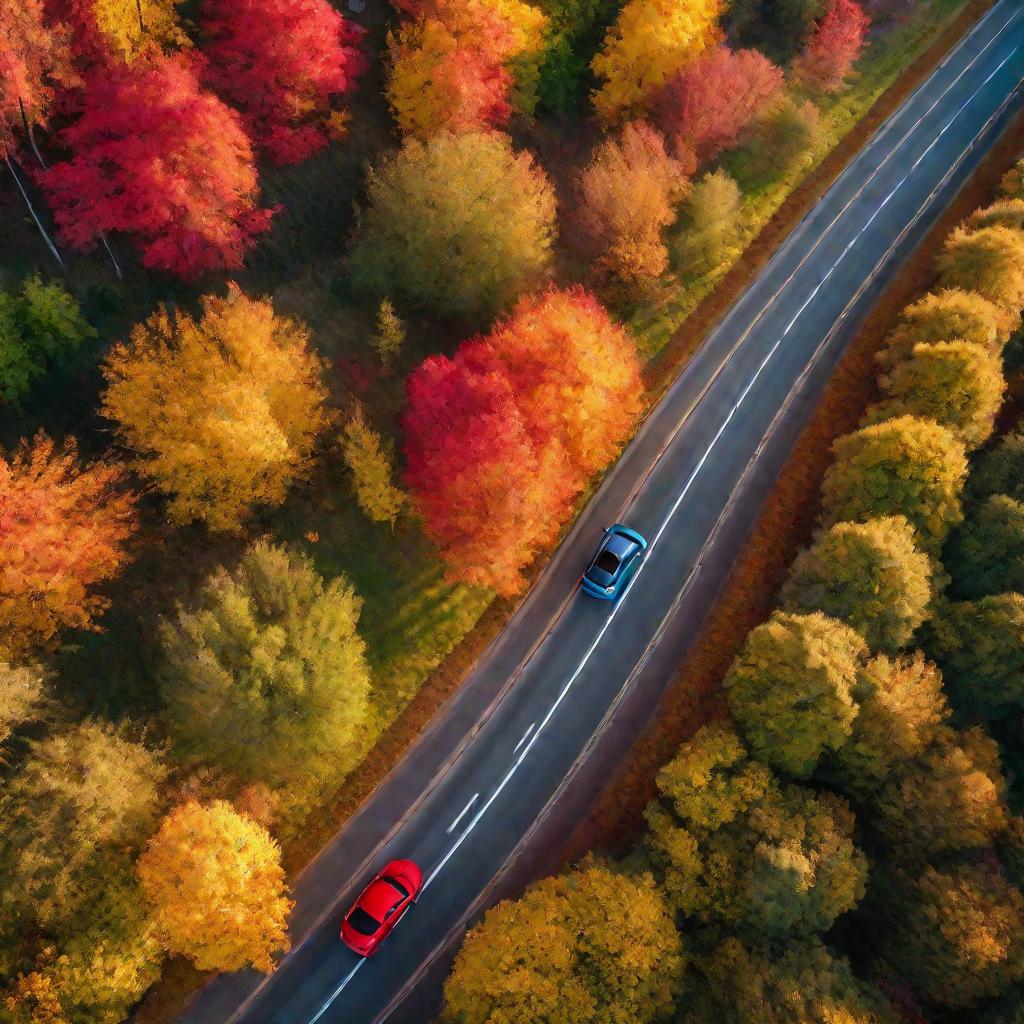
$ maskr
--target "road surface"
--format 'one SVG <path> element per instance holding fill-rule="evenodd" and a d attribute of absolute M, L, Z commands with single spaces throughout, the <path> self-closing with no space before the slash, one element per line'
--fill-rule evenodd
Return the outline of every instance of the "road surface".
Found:
<path fill-rule="evenodd" d="M 857 323 L 899 263 L 922 236 L 1020 104 L 1018 89 L 1024 70 L 1024 0 L 1001 0 L 919 90 L 892 116 L 799 226 L 714 332 L 641 428 L 514 617 L 399 765 L 297 882 L 293 951 L 269 980 L 248 971 L 216 979 L 180 1018 L 183 1024 L 371 1024 L 382 1021 L 425 1024 L 438 1006 L 441 978 L 467 926 L 486 906 L 550 866 L 550 858 L 649 715 L 723 582 L 768 490 Z M 341 914 L 380 864 L 395 856 L 417 860 L 426 874 L 425 891 L 374 960 L 362 961 L 342 947 L 336 937 Z M 575 584 L 605 525 L 623 519 L 651 541 L 647 559 L 620 602 L 613 606 L 578 595 Z"/>

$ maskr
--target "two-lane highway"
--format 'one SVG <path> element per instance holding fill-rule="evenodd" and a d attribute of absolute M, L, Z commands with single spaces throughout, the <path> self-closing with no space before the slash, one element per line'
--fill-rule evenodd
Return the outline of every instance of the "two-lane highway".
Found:
<path fill-rule="evenodd" d="M 247 972 L 219 979 L 205 989 L 181 1018 L 187 1024 L 374 1024 L 379 1021 L 426 1021 L 438 1000 L 437 980 L 466 926 L 498 893 L 530 876 L 622 755 L 665 686 L 721 584 L 771 482 L 858 321 L 887 278 L 940 212 L 1020 104 L 1018 89 L 1024 70 L 1024 0 L 1001 0 L 862 151 L 760 274 L 646 421 L 510 623 L 399 765 L 304 874 L 296 886 L 295 948 L 269 980 Z M 362 961 L 340 946 L 337 933 L 341 914 L 375 870 L 391 857 L 411 857 L 425 869 L 425 891 L 374 960 Z M 575 584 L 605 524 L 622 519 L 651 540 L 647 558 L 620 602 L 611 606 L 576 593 Z"/>

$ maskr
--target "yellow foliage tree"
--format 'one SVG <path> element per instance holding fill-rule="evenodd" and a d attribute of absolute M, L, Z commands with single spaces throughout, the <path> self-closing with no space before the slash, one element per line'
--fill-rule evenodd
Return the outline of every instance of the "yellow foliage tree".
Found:
<path fill-rule="evenodd" d="M 187 314 L 159 311 L 133 330 L 130 345 L 117 344 L 110 353 L 104 371 L 108 383 L 102 413 L 116 422 L 121 440 L 139 454 L 138 468 L 171 497 L 169 514 L 173 522 L 205 521 L 211 529 L 236 531 L 254 503 L 279 504 L 291 482 L 307 469 L 315 438 L 330 418 L 323 405 L 326 395 L 304 326 L 274 314 L 270 299 L 249 299 L 232 283 L 225 298 L 210 296 L 203 300 L 203 317 L 197 322 Z"/>
<path fill-rule="evenodd" d="M 98 30 L 111 50 L 126 63 L 131 63 L 149 46 L 154 45 L 160 48 L 189 46 L 189 39 L 181 27 L 175 8 L 183 0 L 91 0 L 91 12 Z"/>
<path fill-rule="evenodd" d="M 169 950 L 189 957 L 200 970 L 231 971 L 250 965 L 265 972 L 274 969 L 273 954 L 288 949 L 287 918 L 293 905 L 287 894 L 278 845 L 264 828 L 237 812 L 226 802 L 217 800 L 206 806 L 191 800 L 169 813 L 138 862 L 139 882 L 153 906 L 157 930 Z"/>
<path fill-rule="evenodd" d="M 673 75 L 695 59 L 720 37 L 716 23 L 724 7 L 720 0 L 629 0 L 606 37 L 604 48 L 594 59 L 591 66 L 596 75 L 605 80 L 592 98 L 601 121 L 608 124 L 642 112 L 654 93 Z"/>

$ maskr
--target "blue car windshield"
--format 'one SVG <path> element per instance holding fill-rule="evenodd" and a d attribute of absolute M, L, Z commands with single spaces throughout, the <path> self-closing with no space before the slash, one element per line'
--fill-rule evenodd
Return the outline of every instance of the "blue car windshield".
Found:
<path fill-rule="evenodd" d="M 595 561 L 595 567 L 605 572 L 610 575 L 614 575 L 618 569 L 619 565 L 619 557 L 606 549 L 601 551 Z"/>

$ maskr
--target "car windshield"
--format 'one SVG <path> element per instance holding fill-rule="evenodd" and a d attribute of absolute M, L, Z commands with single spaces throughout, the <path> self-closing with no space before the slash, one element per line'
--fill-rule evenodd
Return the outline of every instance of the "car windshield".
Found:
<path fill-rule="evenodd" d="M 361 934 L 368 936 L 372 936 L 380 929 L 381 923 L 377 921 L 369 914 L 360 907 L 355 907 L 349 915 L 348 922 L 355 930 Z"/>
<path fill-rule="evenodd" d="M 408 897 L 409 893 L 403 885 L 391 876 L 383 876 L 381 880 L 388 884 L 398 892 L 403 897 Z"/>
<path fill-rule="evenodd" d="M 595 561 L 595 567 L 613 576 L 619 566 L 619 558 L 613 552 L 606 550 L 602 550 Z"/>

